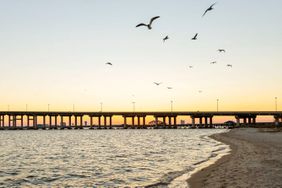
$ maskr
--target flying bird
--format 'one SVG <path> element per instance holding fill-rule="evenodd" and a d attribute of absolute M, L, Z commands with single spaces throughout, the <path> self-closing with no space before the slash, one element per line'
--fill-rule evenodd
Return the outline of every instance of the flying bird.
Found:
<path fill-rule="evenodd" d="M 170 38 L 167 36 L 164 38 L 163 37 L 163 42 L 164 42 Z"/>
<path fill-rule="evenodd" d="M 189 66 L 190 69 L 194 67 L 193 66 Z"/>
<path fill-rule="evenodd" d="M 159 18 L 160 18 L 160 16 L 156 16 L 152 18 L 151 19 L 149 24 L 147 24 L 141 23 L 135 26 L 137 27 L 144 26 L 148 27 L 149 31 L 150 30 L 152 29 L 152 25 L 153 21 Z"/>
<path fill-rule="evenodd" d="M 196 35 L 190 40 L 197 40 L 198 33 L 194 34 Z"/>
<path fill-rule="evenodd" d="M 108 62 L 104 64 L 112 66 L 113 64 L 110 62 Z"/>
<path fill-rule="evenodd" d="M 225 53 L 226 52 L 225 49 L 218 49 L 218 52 L 221 52 L 219 53 L 224 52 Z"/>
<path fill-rule="evenodd" d="M 227 68 L 228 67 L 232 68 L 232 65 L 231 64 L 227 64 Z"/>
<path fill-rule="evenodd" d="M 161 83 L 162 82 L 154 82 L 155 85 L 159 86 Z"/>
<path fill-rule="evenodd" d="M 167 89 L 174 89 L 171 87 L 167 87 Z"/>
<path fill-rule="evenodd" d="M 212 11 L 214 9 L 213 6 L 217 3 L 213 3 L 215 4 L 212 4 L 209 8 L 205 10 L 204 14 L 201 16 L 204 17 L 208 11 Z"/>
<path fill-rule="evenodd" d="M 214 61 L 209 64 L 216 64 L 218 62 Z"/>

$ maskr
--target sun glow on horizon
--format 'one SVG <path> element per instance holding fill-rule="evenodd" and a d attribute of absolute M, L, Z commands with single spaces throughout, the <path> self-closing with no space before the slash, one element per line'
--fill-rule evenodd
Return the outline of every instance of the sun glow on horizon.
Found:
<path fill-rule="evenodd" d="M 136 111 L 171 111 L 171 101 L 173 101 L 173 111 L 214 111 L 218 108 L 215 100 L 219 99 L 219 111 L 275 110 L 274 97 L 278 98 L 277 102 L 278 110 L 282 108 L 282 78 L 280 73 L 282 57 L 281 50 L 282 39 L 281 35 L 282 27 L 280 23 L 282 16 L 280 8 L 282 3 L 275 0 L 257 3 L 253 0 L 246 2 L 242 0 L 236 1 L 221 1 L 217 3 L 214 10 L 202 18 L 201 13 L 213 2 L 184 1 L 172 2 L 152 1 L 133 2 L 129 0 L 123 0 L 118 3 L 112 0 L 106 2 L 102 1 L 29 1 L 24 3 L 18 0 L 0 2 L 0 20 L 2 24 L 0 35 L 1 63 L 0 86 L 0 110 L 26 110 L 26 103 L 29 110 L 46 111 L 49 103 L 50 110 L 61 111 L 72 111 L 74 105 L 76 111 L 99 111 L 103 102 L 103 111 L 132 111 L 134 102 Z M 153 24 L 153 29 L 139 28 L 134 27 L 140 22 L 144 22 L 157 15 L 161 16 Z M 196 33 L 199 33 L 197 41 L 190 40 Z M 225 48 L 227 53 L 218 53 L 219 48 Z M 164 44 L 162 40 L 167 34 L 170 38 Z M 152 82 L 162 82 L 158 87 Z M 113 66 L 107 66 L 105 62 L 111 62 Z M 217 64 L 209 64 L 215 60 Z M 232 63 L 232 68 L 226 66 Z M 270 10 L 265 15 L 265 10 Z"/>

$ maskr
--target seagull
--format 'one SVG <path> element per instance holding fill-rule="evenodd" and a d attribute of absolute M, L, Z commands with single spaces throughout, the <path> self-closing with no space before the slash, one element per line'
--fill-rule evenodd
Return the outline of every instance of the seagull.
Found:
<path fill-rule="evenodd" d="M 193 66 L 189 66 L 189 68 L 193 68 Z"/>
<path fill-rule="evenodd" d="M 162 82 L 154 82 L 155 85 L 159 86 L 161 83 Z"/>
<path fill-rule="evenodd" d="M 216 64 L 218 62 L 214 61 L 209 64 Z"/>
<path fill-rule="evenodd" d="M 232 68 L 232 65 L 231 64 L 227 64 L 227 68 L 228 67 Z"/>
<path fill-rule="evenodd" d="M 163 42 L 164 42 L 170 38 L 167 36 L 164 38 L 163 37 Z"/>
<path fill-rule="evenodd" d="M 190 40 L 197 40 L 198 33 L 194 34 L 196 35 Z"/>
<path fill-rule="evenodd" d="M 217 3 L 212 4 L 207 10 L 206 8 L 206 10 L 202 16 L 203 18 L 207 12 L 213 10 L 214 9 L 213 6 Z"/>
<path fill-rule="evenodd" d="M 113 64 L 110 62 L 108 62 L 104 64 L 112 66 Z"/>
<path fill-rule="evenodd" d="M 218 49 L 218 52 L 221 52 L 219 53 L 224 52 L 225 53 L 226 52 L 225 49 Z"/>
<path fill-rule="evenodd" d="M 171 87 L 167 87 L 167 89 L 174 89 Z"/>
<path fill-rule="evenodd" d="M 138 27 L 143 26 L 147 26 L 150 31 L 152 28 L 152 26 L 151 26 L 154 20 L 158 19 L 159 17 L 160 19 L 160 16 L 156 16 L 152 18 L 151 19 L 149 24 L 147 24 L 141 23 L 135 26 Z"/>

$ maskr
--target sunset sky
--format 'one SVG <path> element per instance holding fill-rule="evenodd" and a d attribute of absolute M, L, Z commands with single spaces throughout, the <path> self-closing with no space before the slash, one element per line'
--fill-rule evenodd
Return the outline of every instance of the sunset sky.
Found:
<path fill-rule="evenodd" d="M 28 105 L 28 110 L 47 110 L 48 103 L 51 110 L 71 111 L 74 103 L 76 111 L 99 111 L 102 102 L 104 111 L 131 111 L 133 107 L 132 102 L 136 103 L 136 111 L 170 111 L 170 101 L 173 101 L 173 111 L 216 110 L 216 100 L 219 99 L 219 110 L 275 110 L 275 97 L 278 97 L 278 110 L 282 110 L 282 10 L 282 0 L 259 1 L 255 0 L 218 0 L 215 9 L 202 18 L 203 11 L 216 1 L 202 0 L 106 0 L 0 0 L 0 66 L 0 110 L 22 110 Z M 141 22 L 147 23 L 153 15 L 161 17 L 153 23 L 153 29 L 149 30 L 144 27 L 134 27 Z M 190 40 L 196 33 L 200 33 L 197 41 Z M 217 53 L 218 48 L 225 48 L 227 53 Z M 164 43 L 161 39 L 167 35 L 171 38 Z M 105 62 L 111 62 L 114 66 L 106 66 Z M 158 87 L 153 82 L 163 82 Z M 211 61 L 217 61 L 216 65 L 210 65 Z M 234 68 L 228 68 L 226 64 L 232 64 Z M 168 86 L 174 88 L 168 91 Z M 190 64 L 193 68 L 189 69 Z"/>

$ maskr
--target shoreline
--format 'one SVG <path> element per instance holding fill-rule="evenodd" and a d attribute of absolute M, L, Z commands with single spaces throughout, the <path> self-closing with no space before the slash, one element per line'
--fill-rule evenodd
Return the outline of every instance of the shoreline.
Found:
<path fill-rule="evenodd" d="M 212 153 L 210 157 L 203 161 L 200 161 L 192 165 L 191 170 L 187 171 L 180 176 L 177 177 L 171 181 L 168 185 L 169 188 L 173 188 L 178 187 L 178 188 L 182 187 L 185 188 L 190 187 L 188 180 L 195 174 L 196 174 L 202 170 L 214 164 L 223 157 L 229 155 L 231 150 L 229 145 L 212 138 L 212 136 L 218 134 L 223 134 L 228 132 L 224 132 L 222 133 L 218 133 L 207 136 L 206 137 L 215 141 L 219 143 L 217 144 L 222 146 L 222 147 L 216 150 L 212 151 Z"/>
<path fill-rule="evenodd" d="M 196 162 L 189 167 L 180 171 L 175 171 L 171 173 L 169 177 L 163 177 L 161 181 L 148 185 L 147 185 L 143 187 L 150 188 L 166 187 L 169 188 L 185 188 L 189 187 L 187 180 L 194 174 L 195 174 L 203 169 L 208 167 L 213 164 L 219 160 L 224 156 L 229 154 L 230 150 L 230 146 L 222 142 L 216 140 L 211 137 L 215 134 L 223 134 L 228 132 L 231 130 L 227 130 L 224 132 L 218 133 L 214 133 L 210 135 L 205 135 L 201 138 L 203 139 L 207 139 L 217 143 L 218 148 L 212 151 L 210 156 L 205 159 L 201 161 Z"/>
<path fill-rule="evenodd" d="M 265 129 L 261 128 L 241 128 L 239 129 L 234 129 L 229 132 L 211 135 L 211 138 L 223 143 L 229 145 L 231 150 L 229 155 L 226 155 L 222 157 L 214 163 L 205 168 L 200 170 L 193 174 L 187 181 L 190 188 L 211 187 L 213 188 L 218 187 L 282 187 L 282 133 L 280 128 L 280 130 L 268 128 Z"/>

